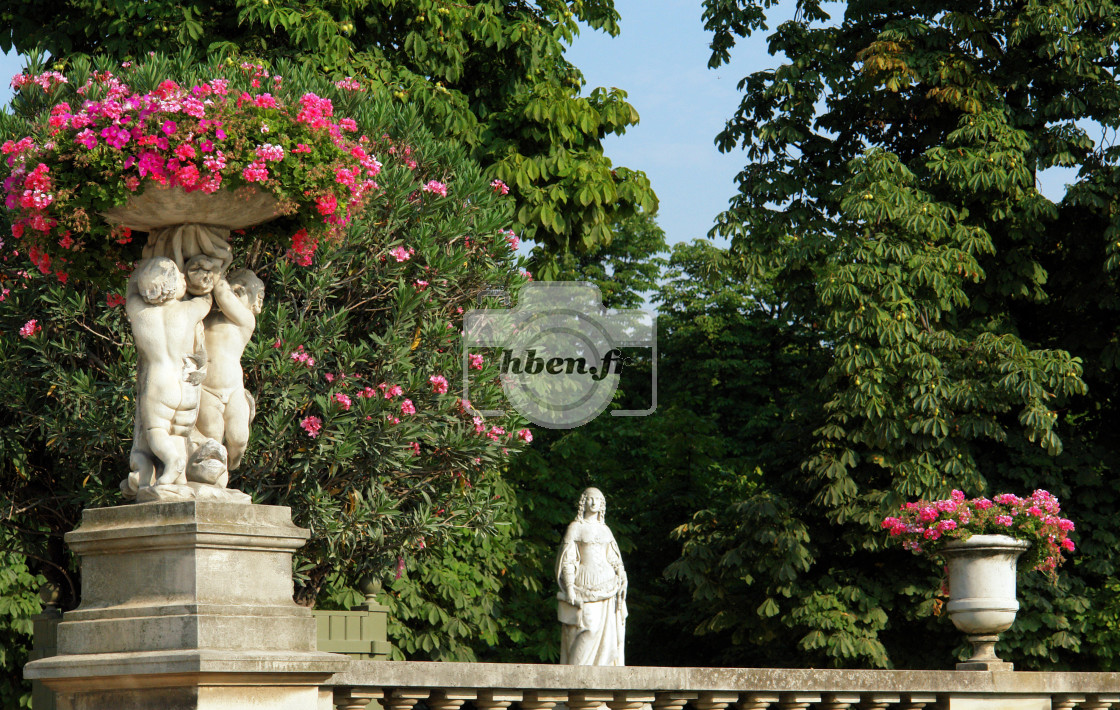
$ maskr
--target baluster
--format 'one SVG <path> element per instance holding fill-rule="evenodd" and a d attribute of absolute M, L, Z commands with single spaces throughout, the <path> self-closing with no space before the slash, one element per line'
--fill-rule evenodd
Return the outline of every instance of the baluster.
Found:
<path fill-rule="evenodd" d="M 1051 700 L 1051 706 L 1052 710 L 1073 710 L 1074 707 L 1084 703 L 1086 699 L 1084 695 L 1077 695 L 1061 694 L 1059 695 L 1054 695 Z"/>
<path fill-rule="evenodd" d="M 520 701 L 520 710 L 553 710 L 557 704 L 563 703 L 567 698 L 567 693 L 562 691 L 550 691 L 528 690 L 523 692 L 523 697 Z"/>
<path fill-rule="evenodd" d="M 739 694 L 736 692 L 716 692 L 707 691 L 699 693 L 699 698 L 692 703 L 696 710 L 725 710 L 730 704 L 739 702 Z"/>
<path fill-rule="evenodd" d="M 333 702 L 336 710 L 366 710 L 371 700 L 382 699 L 383 693 L 380 689 L 360 688 L 335 688 L 333 696 Z"/>
<path fill-rule="evenodd" d="M 899 710 L 921 710 L 928 706 L 933 706 L 937 704 L 937 696 L 932 694 L 904 694 L 901 699 L 901 705 Z"/>
<path fill-rule="evenodd" d="M 898 704 L 900 701 L 900 696 L 896 694 L 871 693 L 865 695 L 859 704 L 859 710 L 885 710 L 889 705 Z"/>
<path fill-rule="evenodd" d="M 387 690 L 381 700 L 384 710 L 412 710 L 418 701 L 428 698 L 431 692 L 429 689 L 404 688 Z"/>
<path fill-rule="evenodd" d="M 652 710 L 681 710 L 687 702 L 698 698 L 698 693 L 680 692 L 673 691 L 671 692 L 659 692 L 655 693 L 655 699 L 652 703 Z"/>
<path fill-rule="evenodd" d="M 518 691 L 499 689 L 479 689 L 477 692 L 477 698 L 473 699 L 476 710 L 504 710 L 510 706 L 512 702 L 522 701 L 523 693 Z"/>
<path fill-rule="evenodd" d="M 614 693 L 609 691 L 584 691 L 570 691 L 568 694 L 567 704 L 570 710 L 596 710 L 602 707 L 609 701 L 614 701 Z"/>
<path fill-rule="evenodd" d="M 1120 696 L 1112 695 L 1090 694 L 1084 702 L 1079 705 L 1079 710 L 1106 710 L 1120 703 Z"/>
<path fill-rule="evenodd" d="M 425 701 L 430 710 L 458 710 L 466 700 L 474 700 L 477 694 L 472 690 L 455 689 L 437 689 L 432 692 L 430 697 Z"/>
<path fill-rule="evenodd" d="M 848 710 L 851 706 L 859 704 L 861 699 L 860 694 L 840 693 L 827 693 L 822 695 L 820 706 L 823 710 Z"/>
<path fill-rule="evenodd" d="M 780 697 L 776 694 L 744 693 L 737 704 L 737 710 L 766 710 L 772 705 L 779 703 Z"/>
<path fill-rule="evenodd" d="M 778 708 L 781 710 L 806 710 L 811 704 L 820 702 L 822 697 L 818 694 L 789 692 L 779 694 Z"/>
<path fill-rule="evenodd" d="M 613 694 L 613 699 L 606 702 L 607 707 L 611 710 L 639 710 L 655 701 L 656 697 L 652 691 L 615 691 Z"/>

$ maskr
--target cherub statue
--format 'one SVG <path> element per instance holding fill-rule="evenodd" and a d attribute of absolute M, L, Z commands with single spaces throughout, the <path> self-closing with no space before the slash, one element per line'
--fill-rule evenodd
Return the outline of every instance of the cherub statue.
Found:
<path fill-rule="evenodd" d="M 131 474 L 121 486 L 125 493 L 135 493 L 140 501 L 191 497 L 189 489 L 184 490 L 186 482 L 185 473 L 189 451 L 188 439 L 196 422 L 207 360 L 198 340 L 198 327 L 213 305 L 210 293 L 184 300 L 188 283 L 173 260 L 163 257 L 142 260 L 129 280 L 126 308 L 132 327 L 138 355 L 137 410 L 133 447 L 130 458 Z"/>
<path fill-rule="evenodd" d="M 201 406 L 196 425 L 200 435 L 225 444 L 229 471 L 235 470 L 239 465 L 247 447 L 250 423 L 255 416 L 255 401 L 245 389 L 241 357 L 256 327 L 256 317 L 261 311 L 264 295 L 264 284 L 251 270 L 240 269 L 217 281 L 213 288 L 213 296 L 217 306 L 204 320 L 205 346 L 208 357 L 207 374 L 202 383 Z M 228 474 L 217 484 L 224 486 L 228 479 Z"/>

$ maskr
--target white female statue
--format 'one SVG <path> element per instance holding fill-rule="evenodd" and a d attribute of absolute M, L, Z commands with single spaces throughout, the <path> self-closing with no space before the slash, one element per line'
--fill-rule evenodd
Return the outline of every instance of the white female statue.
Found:
<path fill-rule="evenodd" d="M 556 572 L 560 590 L 558 594 L 558 615 L 562 625 L 561 664 L 577 665 L 624 666 L 625 621 L 627 616 L 626 599 L 628 582 L 617 543 L 605 522 L 605 498 L 597 488 L 587 488 L 581 496 L 575 520 L 569 524 L 557 559 Z"/>

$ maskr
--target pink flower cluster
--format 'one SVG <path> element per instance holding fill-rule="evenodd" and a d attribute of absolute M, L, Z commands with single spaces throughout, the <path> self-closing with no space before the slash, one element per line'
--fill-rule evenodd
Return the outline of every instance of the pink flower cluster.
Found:
<path fill-rule="evenodd" d="M 13 90 L 18 90 L 28 85 L 38 85 L 43 91 L 48 92 L 57 85 L 68 83 L 67 78 L 63 75 L 56 71 L 50 71 L 39 75 L 34 75 L 20 74 L 16 76 L 11 80 L 10 85 Z"/>
<path fill-rule="evenodd" d="M 402 246 L 398 246 L 390 250 L 390 255 L 392 255 L 398 263 L 409 260 L 415 254 L 415 250 L 412 248 L 406 248 Z"/>
<path fill-rule="evenodd" d="M 310 438 L 316 438 L 321 431 L 322 421 L 319 417 L 313 416 L 306 416 L 300 423 L 300 425 L 305 431 Z"/>
<path fill-rule="evenodd" d="M 317 238 L 310 235 L 306 229 L 299 229 L 292 237 L 291 246 L 286 254 L 286 258 L 290 263 L 297 264 L 301 266 L 311 266 L 313 256 L 318 246 L 318 242 Z"/>
<path fill-rule="evenodd" d="M 96 72 L 76 94 L 102 98 L 84 100 L 78 108 L 61 101 L 51 107 L 46 133 L 3 142 L 0 152 L 9 170 L 3 182 L 5 207 L 12 211 L 12 233 L 58 258 L 57 246 L 67 233 L 89 233 L 91 208 L 104 199 L 106 189 L 117 205 L 150 184 L 211 193 L 231 186 L 256 185 L 281 197 L 283 210 L 308 225 L 294 238 L 289 260 L 304 265 L 309 264 L 321 231 L 337 236 L 377 185 L 374 181 L 382 165 L 366 150 L 367 137 L 350 138 L 358 126 L 351 118 L 336 118 L 331 100 L 307 92 L 295 106 L 287 107 L 282 99 L 267 92 L 233 92 L 230 79 L 220 78 L 187 88 L 167 79 L 150 93 L 134 93 L 123 79 L 108 72 Z M 32 83 L 47 90 L 67 80 L 60 73 L 51 72 L 38 76 L 19 75 L 12 84 L 17 90 Z M 255 64 L 244 64 L 255 88 L 268 73 Z M 311 161 L 328 169 L 308 182 L 307 162 Z M 246 137 L 259 131 L 280 136 L 272 142 L 258 142 Z M 346 90 L 356 90 L 351 80 L 344 80 Z M 106 184 L 101 175 L 119 176 Z M 296 160 L 290 153 L 313 154 Z M 273 84 L 279 88 L 281 77 L 273 77 Z"/>
<path fill-rule="evenodd" d="M 449 387 L 449 383 L 447 379 L 440 375 L 434 375 L 429 378 L 429 382 L 433 387 L 433 392 L 439 394 L 444 394 L 448 392 Z"/>
<path fill-rule="evenodd" d="M 1000 494 L 989 498 L 983 497 L 967 499 L 963 492 L 955 489 L 947 500 L 907 502 L 901 506 L 899 515 L 886 517 L 880 525 L 893 537 L 900 539 L 905 549 L 922 552 L 936 553 L 947 540 L 965 539 L 975 534 L 1004 534 L 1034 543 L 1027 557 L 1035 569 L 1050 573 L 1064 561 L 1064 552 L 1072 552 L 1076 546 L 1068 534 L 1076 528 L 1073 522 L 1060 516 L 1059 500 L 1047 491 L 1039 489 L 1025 499 L 1012 494 Z"/>
<path fill-rule="evenodd" d="M 36 319 L 31 319 L 22 326 L 19 331 L 20 336 L 25 339 L 30 337 L 40 332 L 41 328 Z"/>
<path fill-rule="evenodd" d="M 435 180 L 430 180 L 420 189 L 423 191 L 439 195 L 443 197 L 447 197 L 447 186 L 442 182 Z"/>
<path fill-rule="evenodd" d="M 307 353 L 302 345 L 300 345 L 294 351 L 290 353 L 289 357 L 294 361 L 299 362 L 309 368 L 315 367 L 315 359 Z"/>

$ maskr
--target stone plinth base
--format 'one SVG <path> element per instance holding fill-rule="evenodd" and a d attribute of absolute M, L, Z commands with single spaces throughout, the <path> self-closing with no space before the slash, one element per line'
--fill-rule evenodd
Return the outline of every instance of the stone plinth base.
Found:
<path fill-rule="evenodd" d="M 1014 667 L 1013 663 L 997 660 L 992 661 L 984 660 L 979 661 L 971 660 L 962 662 L 956 663 L 956 670 L 961 671 L 1013 671 Z"/>
<path fill-rule="evenodd" d="M 143 504 L 84 511 L 82 525 L 65 539 L 82 561 L 82 603 L 77 609 L 64 614 L 57 632 L 57 655 L 28 663 L 24 676 L 41 681 L 57 693 L 59 710 L 234 710 L 330 710 L 330 695 L 318 687 L 350 661 L 346 657 L 315 651 L 315 622 L 309 610 L 293 603 L 292 553 L 306 542 L 308 533 L 292 524 L 288 508 L 202 501 Z"/>
<path fill-rule="evenodd" d="M 332 710 L 331 691 L 320 687 L 332 674 L 346 667 L 348 659 L 329 653 L 257 653 L 210 651 L 160 651 L 57 656 L 28 664 L 25 674 L 39 680 L 56 692 L 57 710 Z"/>

